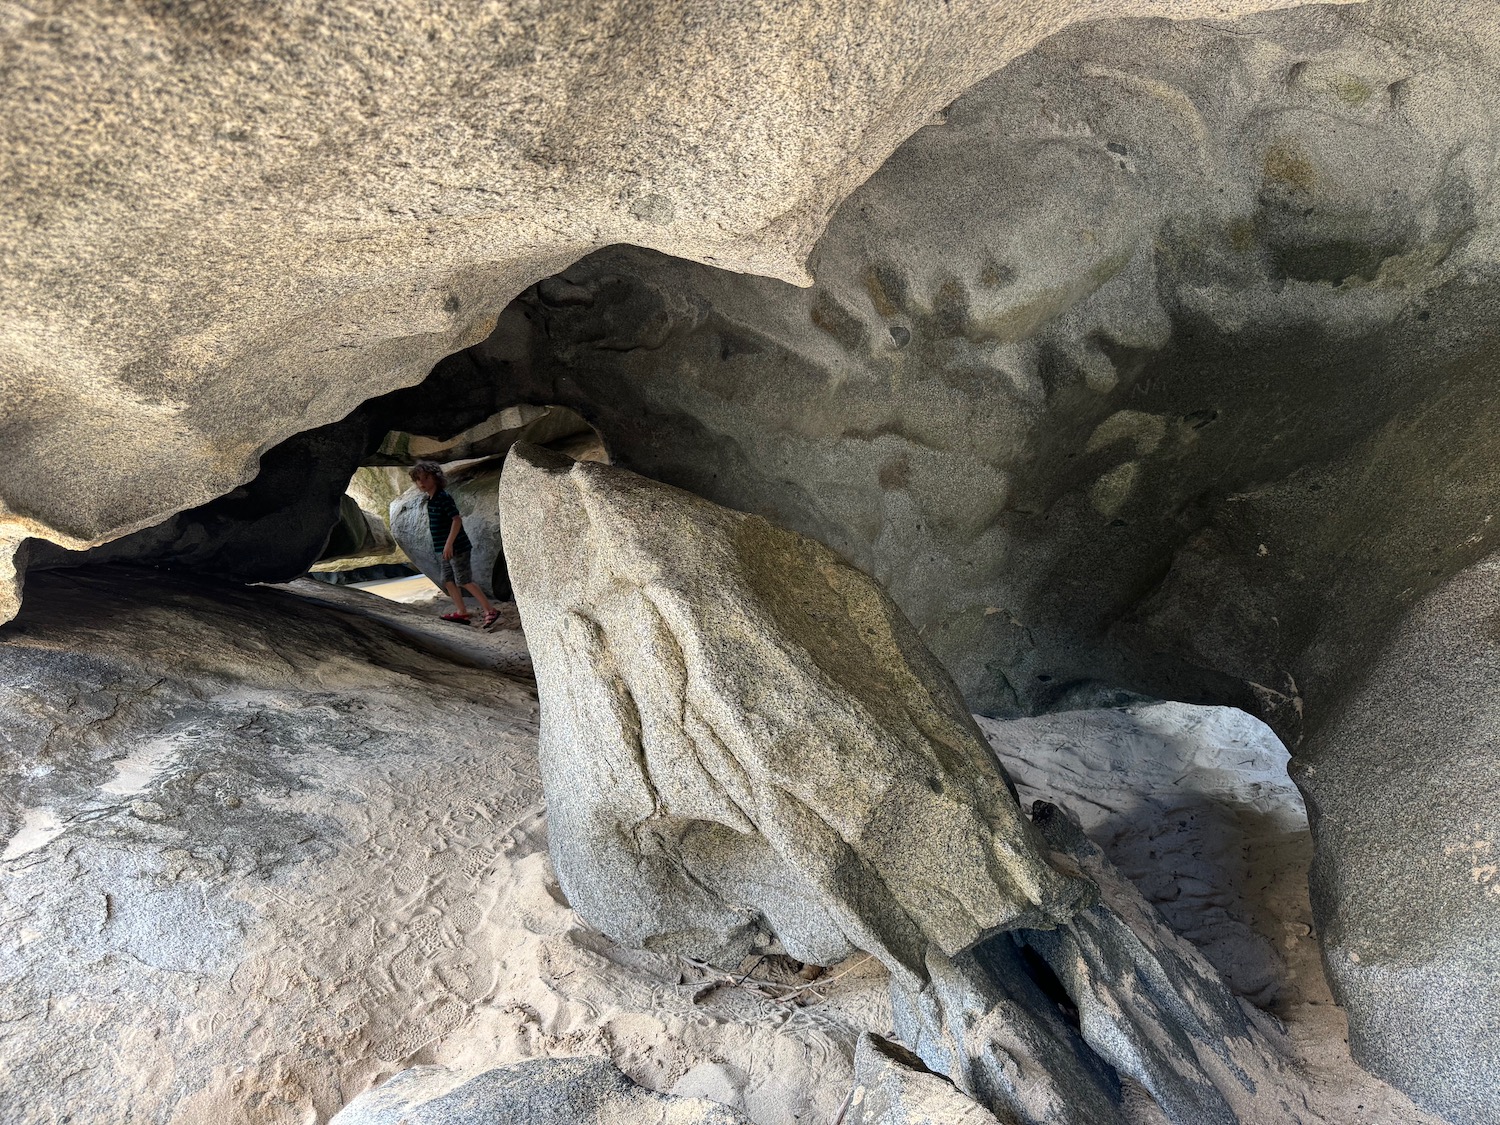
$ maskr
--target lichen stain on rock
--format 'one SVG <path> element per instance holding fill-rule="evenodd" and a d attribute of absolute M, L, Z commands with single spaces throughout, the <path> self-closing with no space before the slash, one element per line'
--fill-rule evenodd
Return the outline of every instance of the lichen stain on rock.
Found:
<path fill-rule="evenodd" d="M 1356 108 L 1362 107 L 1370 100 L 1374 93 L 1372 86 L 1365 80 L 1353 74 L 1344 73 L 1334 76 L 1330 83 L 1332 91 L 1337 98 L 1346 105 Z"/>
<path fill-rule="evenodd" d="M 1274 185 L 1277 189 L 1288 189 L 1310 195 L 1318 185 L 1319 179 L 1315 163 L 1296 139 L 1282 138 L 1273 142 L 1267 149 L 1263 159 L 1263 174 L 1268 186 Z"/>
<path fill-rule="evenodd" d="M 1102 516 L 1115 517 L 1128 502 L 1141 475 L 1142 467 L 1138 461 L 1128 461 L 1113 468 L 1101 476 L 1089 489 L 1089 499 L 1095 510 Z"/>

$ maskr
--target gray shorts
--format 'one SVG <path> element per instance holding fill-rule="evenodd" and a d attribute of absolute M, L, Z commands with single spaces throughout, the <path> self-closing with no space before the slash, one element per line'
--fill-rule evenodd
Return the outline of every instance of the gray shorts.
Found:
<path fill-rule="evenodd" d="M 443 559 L 439 550 L 440 584 L 445 586 L 451 582 L 462 587 L 472 582 L 471 559 L 471 552 L 455 553 L 451 560 Z"/>

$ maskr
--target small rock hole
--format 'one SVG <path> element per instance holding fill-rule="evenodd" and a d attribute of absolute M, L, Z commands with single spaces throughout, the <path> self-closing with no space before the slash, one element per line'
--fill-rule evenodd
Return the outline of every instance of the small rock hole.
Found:
<path fill-rule="evenodd" d="M 1054 1003 L 1060 1014 L 1075 1030 L 1080 1029 L 1081 1023 L 1078 1008 L 1060 979 L 1043 958 L 1030 946 L 1020 945 L 1020 954 L 1027 973 L 1047 998 Z"/>

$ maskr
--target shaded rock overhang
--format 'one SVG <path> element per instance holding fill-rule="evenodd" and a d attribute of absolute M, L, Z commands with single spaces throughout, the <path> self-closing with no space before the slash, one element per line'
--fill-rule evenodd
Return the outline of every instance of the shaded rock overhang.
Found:
<path fill-rule="evenodd" d="M 1151 0 L 1018 6 L 1001 0 L 736 8 L 709 2 L 472 6 L 455 2 L 426 5 L 112 5 L 64 0 L 6 15 L 0 145 L 0 310 L 0 555 L 31 536 L 76 549 L 100 543 L 226 493 L 254 475 L 259 455 L 287 437 L 339 419 L 367 398 L 419 381 L 439 358 L 485 337 L 501 307 L 522 288 L 601 246 L 626 241 L 695 260 L 805 283 L 804 259 L 831 212 L 904 138 L 975 81 L 1074 21 L 1107 15 L 1222 19 L 1287 6 L 1279 0 Z M 14 584 L 0 606 L 14 613 Z"/>

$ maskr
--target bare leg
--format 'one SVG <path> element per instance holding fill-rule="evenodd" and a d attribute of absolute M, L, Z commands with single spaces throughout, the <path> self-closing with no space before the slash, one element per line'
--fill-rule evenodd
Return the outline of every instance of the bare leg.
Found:
<path fill-rule="evenodd" d="M 456 582 L 450 581 L 446 583 L 445 587 L 456 608 L 457 612 L 461 614 L 467 614 L 467 609 L 460 589 Z"/>
<path fill-rule="evenodd" d="M 492 604 L 489 601 L 481 588 L 477 583 L 469 583 L 463 588 L 468 591 L 477 599 L 480 604 L 482 611 L 487 615 L 494 612 Z"/>

